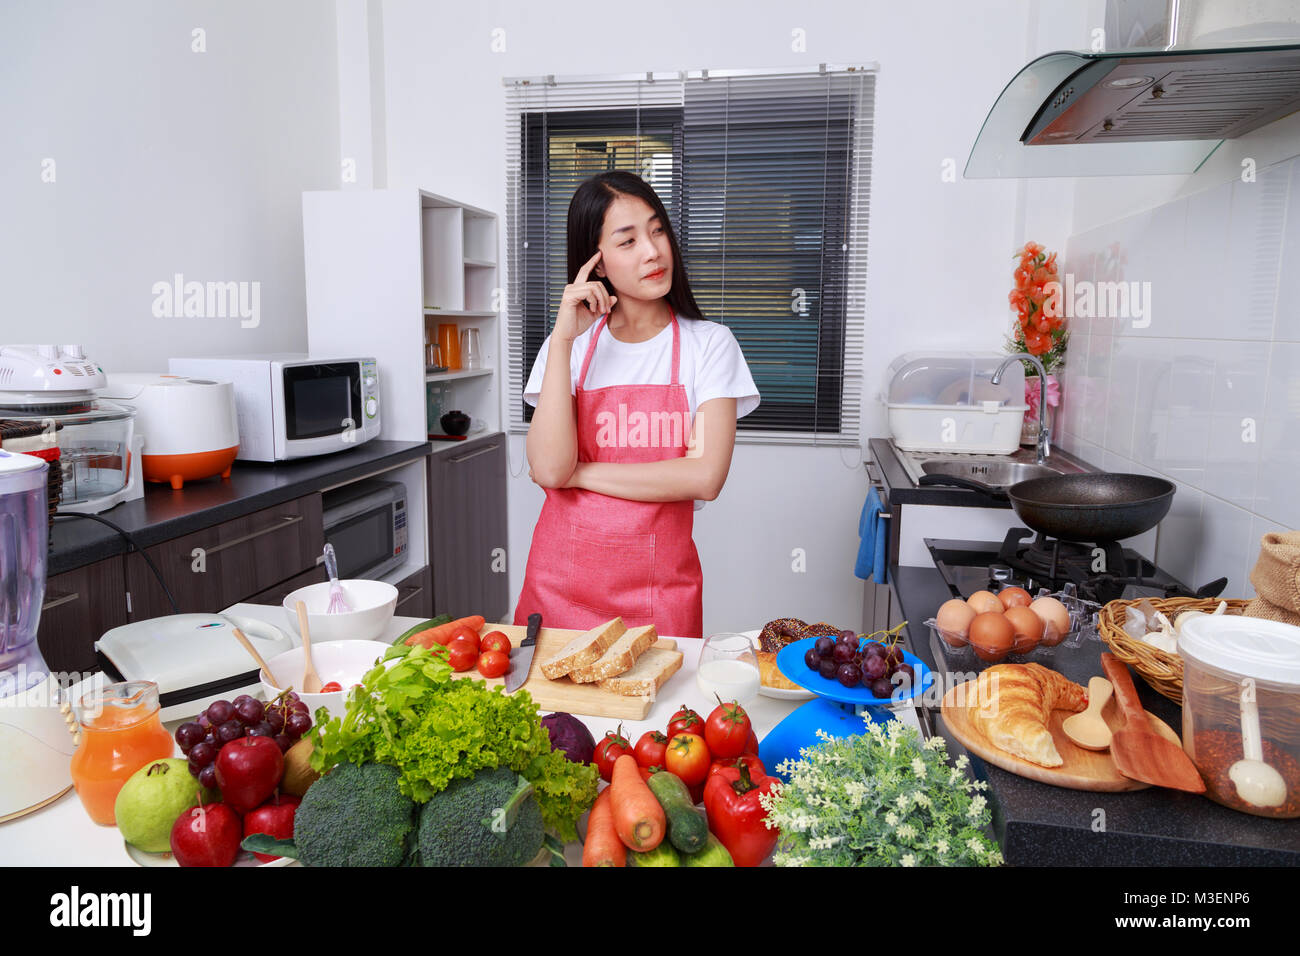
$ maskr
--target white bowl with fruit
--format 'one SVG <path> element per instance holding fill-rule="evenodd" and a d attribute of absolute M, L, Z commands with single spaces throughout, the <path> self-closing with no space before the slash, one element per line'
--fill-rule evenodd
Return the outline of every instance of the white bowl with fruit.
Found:
<path fill-rule="evenodd" d="M 376 641 L 347 640 L 318 644 L 313 639 L 312 660 L 323 686 L 321 693 L 304 693 L 300 691 L 304 669 L 304 655 L 301 646 L 277 655 L 266 662 L 274 682 L 268 682 L 266 672 L 259 671 L 262 691 L 267 700 L 272 700 L 285 688 L 292 688 L 293 695 L 306 706 L 308 714 L 314 717 L 319 707 L 326 707 L 331 717 L 342 717 L 346 712 L 347 694 L 389 649 L 390 645 Z"/>

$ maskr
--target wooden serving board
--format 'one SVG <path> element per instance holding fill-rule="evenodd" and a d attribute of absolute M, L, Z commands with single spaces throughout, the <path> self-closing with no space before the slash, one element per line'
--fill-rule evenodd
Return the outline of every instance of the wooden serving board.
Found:
<path fill-rule="evenodd" d="M 540 672 L 541 662 L 556 654 L 583 631 L 542 627 L 539 632 L 528 679 L 521 689 L 527 690 L 534 701 L 544 711 L 561 711 L 580 715 L 632 720 L 644 720 L 655 702 L 653 697 L 630 697 L 608 692 L 596 683 L 580 684 L 565 678 L 554 681 L 546 679 Z M 512 667 L 517 656 L 517 648 L 526 636 L 527 627 L 488 623 L 480 630 L 480 637 L 496 630 L 504 633 L 512 642 Z M 653 647 L 676 652 L 678 643 L 672 639 L 660 637 Z M 455 676 L 483 679 L 474 669 Z M 489 687 L 505 683 L 503 677 L 485 680 Z M 678 652 L 678 670 L 683 656 Z"/>
<path fill-rule="evenodd" d="M 1023 759 L 994 746 L 968 716 L 967 707 L 959 703 L 975 692 L 975 680 L 950 688 L 943 699 L 941 712 L 949 733 L 969 751 L 991 764 L 1012 773 L 1045 783 L 1072 789 L 1107 792 L 1121 792 L 1147 789 L 1150 785 L 1123 776 L 1117 769 L 1108 751 L 1090 751 L 1075 745 L 1064 732 L 1061 725 L 1072 712 L 1060 708 L 1052 713 L 1049 727 L 1055 745 L 1064 762 L 1061 767 L 1047 768 Z M 1113 731 L 1124 727 L 1124 719 L 1112 696 L 1101 715 Z M 1181 747 L 1178 735 L 1158 718 L 1148 712 L 1154 731 Z"/>

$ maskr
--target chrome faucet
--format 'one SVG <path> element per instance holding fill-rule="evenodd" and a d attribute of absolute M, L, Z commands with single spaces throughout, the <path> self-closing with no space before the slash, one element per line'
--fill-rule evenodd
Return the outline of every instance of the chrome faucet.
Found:
<path fill-rule="evenodd" d="M 1047 377 L 1043 364 L 1037 357 L 1027 353 L 1019 353 L 1007 357 L 998 367 L 991 377 L 991 383 L 995 385 L 999 384 L 1004 371 L 1013 362 L 1022 360 L 1031 362 L 1038 372 L 1040 393 L 1037 447 L 1037 464 L 1043 465 L 1050 454 L 1050 439 L 1046 413 Z"/>

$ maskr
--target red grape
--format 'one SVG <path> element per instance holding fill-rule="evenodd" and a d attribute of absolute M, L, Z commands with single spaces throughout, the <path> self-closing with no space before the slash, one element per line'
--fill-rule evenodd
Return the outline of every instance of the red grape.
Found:
<path fill-rule="evenodd" d="M 278 733 L 273 738 L 280 749 L 282 754 L 287 752 L 293 746 L 296 741 L 288 735 L 283 733 Z"/>
<path fill-rule="evenodd" d="M 819 657 L 827 657 L 832 654 L 835 643 L 830 637 L 824 636 L 816 639 L 814 647 Z"/>
<path fill-rule="evenodd" d="M 835 645 L 832 656 L 834 661 L 837 665 L 841 665 L 850 662 L 853 658 L 856 652 L 855 647 L 848 644 L 840 643 Z"/>
<path fill-rule="evenodd" d="M 285 716 L 281 709 L 277 707 L 267 707 L 264 718 L 265 722 L 271 727 L 273 733 L 279 734 L 285 725 Z"/>
<path fill-rule="evenodd" d="M 217 740 L 223 745 L 244 736 L 245 732 L 243 726 L 238 720 L 230 719 L 217 726 L 215 733 Z"/>
<path fill-rule="evenodd" d="M 840 683 L 847 688 L 851 688 L 855 687 L 860 683 L 861 677 L 861 672 L 858 667 L 850 662 L 842 664 L 838 668 L 836 676 Z"/>
<path fill-rule="evenodd" d="M 837 663 L 831 658 L 822 659 L 819 669 L 820 676 L 828 680 L 835 679 L 837 670 Z"/>
<path fill-rule="evenodd" d="M 295 712 L 288 717 L 285 724 L 285 731 L 291 736 L 296 737 L 300 737 L 312 728 L 312 719 L 305 713 L 299 712 Z"/>
<path fill-rule="evenodd" d="M 200 769 L 211 764 L 215 759 L 220 748 L 204 740 L 193 746 L 189 752 L 188 759 L 190 765 Z"/>
<path fill-rule="evenodd" d="M 806 652 L 804 660 L 806 665 L 809 669 L 815 670 L 819 669 L 822 658 L 815 648 L 811 648 Z"/>
<path fill-rule="evenodd" d="M 870 688 L 873 695 L 877 698 L 888 699 L 892 696 L 893 690 L 893 686 L 887 678 L 880 678 L 871 683 Z"/>
<path fill-rule="evenodd" d="M 202 741 L 206 735 L 206 731 L 198 722 L 190 721 L 178 726 L 174 737 L 184 753 L 188 754 L 189 750 L 196 744 Z"/>
<path fill-rule="evenodd" d="M 247 725 L 254 725 L 261 721 L 264 715 L 264 706 L 260 701 L 250 698 L 235 706 L 235 710 L 240 721 Z"/>
<path fill-rule="evenodd" d="M 216 700 L 211 703 L 206 710 L 207 717 L 212 726 L 216 726 L 225 723 L 235 717 L 235 707 L 229 702 L 225 700 Z"/>
<path fill-rule="evenodd" d="M 216 769 L 215 762 L 203 768 L 198 774 L 198 780 L 201 785 L 210 789 L 217 788 Z"/>

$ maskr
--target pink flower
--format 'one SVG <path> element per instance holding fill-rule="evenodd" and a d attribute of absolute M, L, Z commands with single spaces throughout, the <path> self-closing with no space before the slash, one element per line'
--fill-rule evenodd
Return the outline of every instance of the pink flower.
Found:
<path fill-rule="evenodd" d="M 1025 400 L 1029 408 L 1025 415 L 1031 419 L 1036 419 L 1039 414 L 1040 387 L 1038 383 L 1027 379 L 1025 383 Z M 1046 395 L 1047 404 L 1050 409 L 1060 406 L 1060 385 L 1055 375 L 1049 374 L 1046 379 L 1047 384 Z"/>

